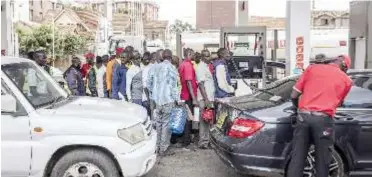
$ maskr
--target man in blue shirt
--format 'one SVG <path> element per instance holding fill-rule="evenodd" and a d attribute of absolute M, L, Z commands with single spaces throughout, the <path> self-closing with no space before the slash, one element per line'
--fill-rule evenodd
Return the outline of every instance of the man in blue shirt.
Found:
<path fill-rule="evenodd" d="M 220 48 L 217 52 L 218 58 L 213 61 L 214 71 L 213 75 L 215 86 L 215 97 L 218 98 L 222 98 L 229 97 L 233 96 L 233 95 L 235 91 L 234 87 L 231 84 L 231 80 L 226 63 L 226 59 L 227 60 L 231 57 L 228 50 L 224 48 Z"/>
<path fill-rule="evenodd" d="M 125 66 L 131 56 L 132 55 L 128 52 L 123 52 L 121 57 L 119 61 L 119 59 L 114 59 L 116 60 L 113 66 L 112 81 L 112 98 L 114 99 L 123 100 L 127 100 L 126 96 L 126 76 L 127 70 L 126 66 Z"/>
<path fill-rule="evenodd" d="M 157 150 L 160 156 L 168 155 L 172 154 L 168 150 L 172 133 L 169 128 L 170 119 L 171 111 L 174 107 L 176 103 L 180 103 L 180 94 L 177 85 L 178 77 L 178 73 L 174 66 L 173 66 L 171 62 L 172 58 L 172 52 L 167 49 L 163 53 L 159 63 L 152 68 L 153 72 L 149 73 L 147 87 L 152 96 L 153 101 L 155 102 L 157 114 L 155 118 L 155 123 L 157 134 Z"/>

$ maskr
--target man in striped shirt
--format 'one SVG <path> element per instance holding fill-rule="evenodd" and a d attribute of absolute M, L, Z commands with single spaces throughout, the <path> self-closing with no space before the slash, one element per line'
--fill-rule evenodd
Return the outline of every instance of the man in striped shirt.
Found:
<path fill-rule="evenodd" d="M 162 55 L 161 57 L 163 50 L 161 49 L 156 52 L 152 53 L 150 57 L 151 57 L 151 62 L 153 65 L 148 70 L 146 81 L 148 83 L 149 77 L 150 75 L 152 74 L 149 74 L 154 72 L 155 65 L 156 67 L 162 58 Z M 148 85 L 146 83 L 144 89 L 144 90 L 147 97 L 149 101 L 150 105 L 151 119 L 154 120 L 155 115 L 154 113 L 155 109 L 155 105 L 154 100 L 153 100 L 151 91 L 148 89 Z"/>
<path fill-rule="evenodd" d="M 173 66 L 171 62 L 172 58 L 172 52 L 168 49 L 163 52 L 162 58 L 159 63 L 152 68 L 153 72 L 149 73 L 149 76 L 147 85 L 148 89 L 152 95 L 152 99 L 154 100 L 156 106 L 157 116 L 155 119 L 155 124 L 158 138 L 157 139 L 157 150 L 160 156 L 168 155 L 172 154 L 168 150 L 172 133 L 169 128 L 170 119 L 171 111 L 177 102 L 178 104 L 180 100 L 179 91 L 177 87 L 178 73 L 174 66 Z"/>

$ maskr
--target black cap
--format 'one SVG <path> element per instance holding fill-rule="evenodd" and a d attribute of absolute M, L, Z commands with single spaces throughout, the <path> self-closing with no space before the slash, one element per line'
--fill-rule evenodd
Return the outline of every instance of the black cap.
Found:
<path fill-rule="evenodd" d="M 315 61 L 313 62 L 318 63 L 322 63 L 326 61 L 327 59 L 326 55 L 322 53 L 318 54 L 315 56 Z"/>

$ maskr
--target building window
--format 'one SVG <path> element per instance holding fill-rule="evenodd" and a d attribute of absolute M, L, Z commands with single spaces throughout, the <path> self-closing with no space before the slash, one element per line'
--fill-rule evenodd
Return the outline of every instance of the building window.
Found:
<path fill-rule="evenodd" d="M 329 24 L 329 20 L 327 19 L 321 19 L 321 25 L 324 26 L 328 26 Z"/>
<path fill-rule="evenodd" d="M 43 1 L 41 0 L 40 3 L 40 7 L 43 8 Z"/>
<path fill-rule="evenodd" d="M 55 4 L 56 3 L 52 2 L 52 9 L 55 10 Z"/>
<path fill-rule="evenodd" d="M 42 20 L 43 20 L 43 13 L 41 11 L 39 14 Z"/>
<path fill-rule="evenodd" d="M 29 2 L 32 7 L 33 5 L 33 0 L 29 0 L 31 1 Z"/>

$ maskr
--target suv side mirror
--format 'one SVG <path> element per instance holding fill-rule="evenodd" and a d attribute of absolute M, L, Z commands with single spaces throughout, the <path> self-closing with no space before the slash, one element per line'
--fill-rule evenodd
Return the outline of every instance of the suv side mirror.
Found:
<path fill-rule="evenodd" d="M 17 104 L 17 100 L 11 95 L 10 94 L 6 94 L 1 96 L 1 112 L 4 113 L 15 113 L 16 111 Z"/>

